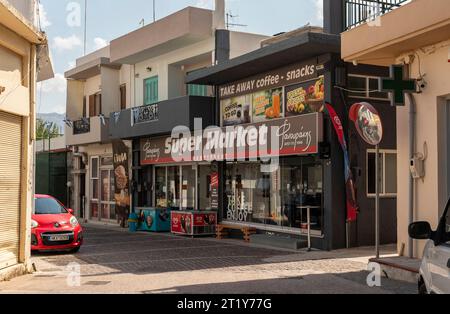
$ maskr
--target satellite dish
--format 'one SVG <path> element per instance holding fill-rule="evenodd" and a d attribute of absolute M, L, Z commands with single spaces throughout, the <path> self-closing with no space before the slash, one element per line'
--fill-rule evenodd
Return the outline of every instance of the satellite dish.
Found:
<path fill-rule="evenodd" d="M 350 110 L 350 120 L 354 122 L 357 130 L 361 137 L 370 145 L 374 146 L 379 145 L 382 140 L 383 136 L 383 128 L 382 124 L 381 119 L 376 109 L 370 104 L 365 102 L 361 102 L 353 105 Z"/>

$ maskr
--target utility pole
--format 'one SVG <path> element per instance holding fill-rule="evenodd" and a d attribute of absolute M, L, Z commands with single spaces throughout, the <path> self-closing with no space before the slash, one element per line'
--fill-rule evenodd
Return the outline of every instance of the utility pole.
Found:
<path fill-rule="evenodd" d="M 155 4 L 156 0 L 153 0 L 153 22 L 157 21 L 156 20 L 156 13 L 155 9 L 156 11 L 156 6 Z"/>
<path fill-rule="evenodd" d="M 87 0 L 85 0 L 85 6 L 84 27 L 84 55 L 86 55 L 87 38 Z"/>

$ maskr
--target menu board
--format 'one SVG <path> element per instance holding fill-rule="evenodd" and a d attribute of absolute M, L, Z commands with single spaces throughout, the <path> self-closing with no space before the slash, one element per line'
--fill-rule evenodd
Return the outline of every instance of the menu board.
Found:
<path fill-rule="evenodd" d="M 283 88 L 278 88 L 269 90 L 257 92 L 253 94 L 253 109 L 252 116 L 253 122 L 260 122 L 273 119 L 281 118 L 284 116 L 283 111 Z"/>
<path fill-rule="evenodd" d="M 319 112 L 323 106 L 324 96 L 324 78 L 320 77 L 318 80 L 314 80 L 290 86 L 285 88 L 286 116 L 287 117 L 310 113 Z"/>
<path fill-rule="evenodd" d="M 242 124 L 246 124 L 251 123 L 252 95 L 245 95 L 243 96 L 235 97 L 221 101 L 222 112 L 223 126 L 228 126 Z"/>

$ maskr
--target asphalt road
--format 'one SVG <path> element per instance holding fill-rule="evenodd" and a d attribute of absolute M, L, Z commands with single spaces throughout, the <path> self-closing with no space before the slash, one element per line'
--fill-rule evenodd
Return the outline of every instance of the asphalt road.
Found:
<path fill-rule="evenodd" d="M 168 234 L 132 233 L 113 227 L 87 225 L 85 229 L 85 243 L 80 252 L 74 255 L 66 253 L 42 253 L 32 256 L 37 270 L 35 273 L 17 278 L 0 284 L 0 293 L 179 293 L 194 294 L 198 293 L 229 294 L 267 293 L 274 294 L 310 294 L 319 293 L 342 294 L 350 293 L 365 294 L 374 294 L 416 293 L 416 285 L 382 278 L 382 287 L 369 288 L 366 283 L 367 276 L 366 265 L 371 252 L 366 249 L 345 250 L 333 252 L 294 252 L 253 246 L 237 240 L 219 240 L 208 238 L 193 239 L 175 236 Z"/>

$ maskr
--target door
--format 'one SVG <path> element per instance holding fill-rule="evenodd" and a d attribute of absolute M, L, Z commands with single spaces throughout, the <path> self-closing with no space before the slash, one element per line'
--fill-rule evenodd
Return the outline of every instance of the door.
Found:
<path fill-rule="evenodd" d="M 441 236 L 442 244 L 434 247 L 430 250 L 430 262 L 429 269 L 431 274 L 432 280 L 432 288 L 434 292 L 439 293 L 450 294 L 450 214 L 448 210 L 444 213 L 445 221 L 445 228 L 440 232 L 444 233 Z"/>
<path fill-rule="evenodd" d="M 18 261 L 20 238 L 20 201 L 21 158 L 22 118 L 15 115 L 0 112 L 0 269 L 15 265 Z"/>

